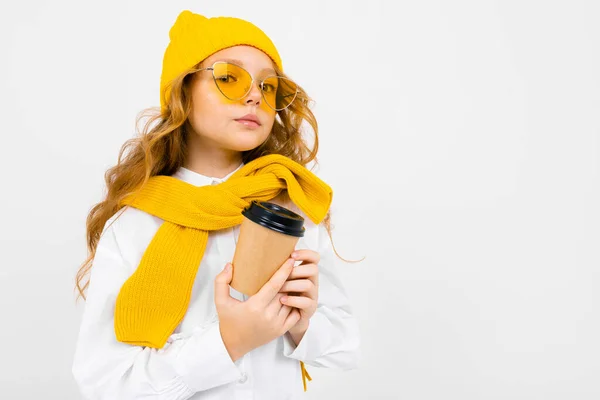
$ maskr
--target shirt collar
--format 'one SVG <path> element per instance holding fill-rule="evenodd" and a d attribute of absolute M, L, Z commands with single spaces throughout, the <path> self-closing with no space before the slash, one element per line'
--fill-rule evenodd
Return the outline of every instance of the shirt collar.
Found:
<path fill-rule="evenodd" d="M 217 184 L 221 183 L 225 181 L 232 175 L 245 165 L 244 164 L 243 161 L 236 169 L 224 177 L 222 178 L 218 178 L 204 175 L 181 166 L 172 176 L 176 178 L 196 186 L 201 186 Z"/>

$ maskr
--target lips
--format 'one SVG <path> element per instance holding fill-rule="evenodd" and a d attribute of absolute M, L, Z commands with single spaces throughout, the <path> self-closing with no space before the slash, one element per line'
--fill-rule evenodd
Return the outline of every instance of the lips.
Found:
<path fill-rule="evenodd" d="M 261 126 L 257 123 L 253 121 L 242 119 L 240 119 L 235 121 L 247 127 L 252 128 L 257 128 Z"/>
<path fill-rule="evenodd" d="M 260 126 L 261 125 L 260 121 L 256 115 L 254 114 L 248 114 L 234 120 L 239 122 L 246 121 L 250 121 Z"/>

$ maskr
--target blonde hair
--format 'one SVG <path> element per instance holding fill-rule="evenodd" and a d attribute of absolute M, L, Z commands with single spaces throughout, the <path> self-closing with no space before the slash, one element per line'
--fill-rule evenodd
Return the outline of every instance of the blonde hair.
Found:
<path fill-rule="evenodd" d="M 119 205 L 123 198 L 142 187 L 150 177 L 158 175 L 171 175 L 181 166 L 185 164 L 187 152 L 187 131 L 185 125 L 191 110 L 191 96 L 190 89 L 193 70 L 201 67 L 202 62 L 172 80 L 169 101 L 162 112 L 152 108 L 144 109 L 136 118 L 136 127 L 144 117 L 148 118 L 142 130 L 138 136 L 126 141 L 120 149 L 117 164 L 106 171 L 104 176 L 107 192 L 105 199 L 92 207 L 86 219 L 86 239 L 89 255 L 76 273 L 76 288 L 85 301 L 85 291 L 89 285 L 89 280 L 82 286 L 82 281 L 91 269 L 97 245 L 106 222 L 123 207 Z M 299 85 L 299 92 L 293 103 L 286 109 L 278 112 L 271 132 L 266 141 L 256 148 L 242 153 L 242 162 L 247 163 L 259 157 L 270 154 L 281 154 L 305 166 L 312 161 L 318 164 L 317 155 L 319 145 L 317 120 L 308 105 L 313 101 Z M 301 126 L 303 120 L 307 122 L 314 132 L 314 145 L 311 150 L 302 137 Z M 347 262 L 356 262 L 343 259 L 335 250 L 331 233 L 331 213 L 329 210 L 323 222 L 328 232 L 335 254 L 341 259 Z M 274 66 L 277 74 L 286 77 L 280 69 Z M 283 190 L 281 198 L 286 198 L 287 192 Z"/>

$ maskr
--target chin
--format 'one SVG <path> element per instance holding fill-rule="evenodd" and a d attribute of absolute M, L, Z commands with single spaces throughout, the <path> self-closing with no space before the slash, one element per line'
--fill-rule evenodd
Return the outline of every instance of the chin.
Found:
<path fill-rule="evenodd" d="M 258 145 L 254 146 L 243 146 L 238 144 L 236 145 L 228 146 L 229 149 L 238 152 L 245 152 L 251 150 L 252 150 L 257 147 L 258 147 Z"/>
<path fill-rule="evenodd" d="M 233 150 L 240 152 L 248 151 L 253 149 L 259 146 L 263 142 L 253 141 L 239 141 L 235 143 L 228 143 L 227 147 Z"/>
<path fill-rule="evenodd" d="M 235 134 L 234 137 L 233 143 L 230 143 L 231 147 L 238 151 L 246 151 L 251 150 L 261 145 L 268 137 L 268 135 L 263 136 L 256 133 L 246 131 L 242 131 Z"/>

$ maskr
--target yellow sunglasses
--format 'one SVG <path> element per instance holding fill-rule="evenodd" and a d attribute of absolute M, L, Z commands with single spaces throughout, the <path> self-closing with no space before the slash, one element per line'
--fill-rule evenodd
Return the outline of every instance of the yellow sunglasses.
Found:
<path fill-rule="evenodd" d="M 251 89 L 254 82 L 254 78 L 249 72 L 239 65 L 225 61 L 217 61 L 210 67 L 196 69 L 190 72 L 196 72 L 204 70 L 208 70 L 212 71 L 213 80 L 221 93 L 227 98 L 234 101 L 239 100 L 247 96 Z M 266 104 L 275 111 L 281 111 L 290 106 L 297 96 L 298 90 L 297 84 L 290 79 L 275 75 L 268 75 L 259 81 L 259 87 Z"/>

